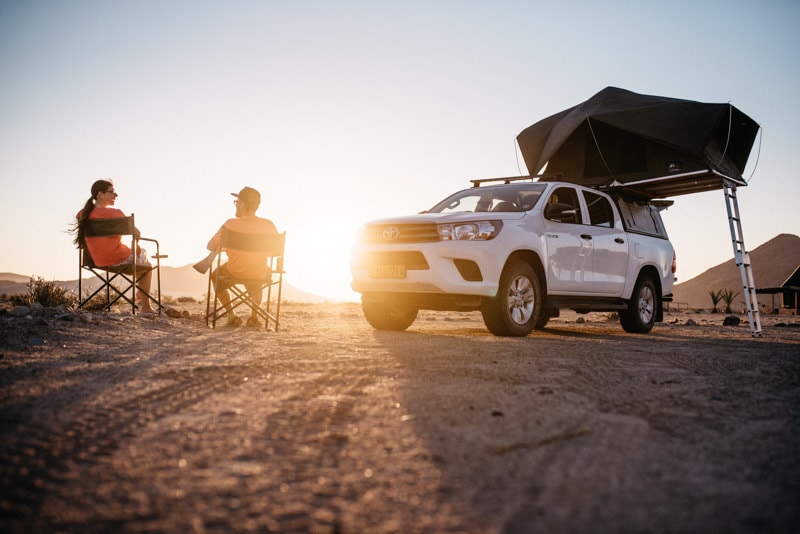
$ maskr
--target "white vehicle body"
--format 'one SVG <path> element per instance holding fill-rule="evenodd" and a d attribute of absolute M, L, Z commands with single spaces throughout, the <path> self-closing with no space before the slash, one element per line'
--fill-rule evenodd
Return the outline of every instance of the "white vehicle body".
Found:
<path fill-rule="evenodd" d="M 617 200 L 603 192 L 569 183 L 528 181 L 476 187 L 456 193 L 424 214 L 375 220 L 367 224 L 354 250 L 351 263 L 353 291 L 361 293 L 366 317 L 376 328 L 403 329 L 410 325 L 419 309 L 456 310 L 481 309 L 490 330 L 499 335 L 525 335 L 533 328 L 540 328 L 563 307 L 583 312 L 591 310 L 621 310 L 623 314 L 638 306 L 637 282 L 644 276 L 653 283 L 650 317 L 637 322 L 631 331 L 649 331 L 654 320 L 661 320 L 661 301 L 670 297 L 674 276 L 674 253 L 655 205 Z M 540 287 L 526 296 L 524 290 L 502 276 L 512 267 L 526 266 L 530 267 L 537 279 L 529 282 Z M 501 324 L 490 325 L 508 310 L 507 328 Z"/>

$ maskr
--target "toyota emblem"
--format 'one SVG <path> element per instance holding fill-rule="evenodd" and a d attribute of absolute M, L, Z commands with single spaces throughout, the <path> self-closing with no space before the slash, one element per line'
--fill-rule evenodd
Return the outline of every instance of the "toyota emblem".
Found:
<path fill-rule="evenodd" d="M 389 226 L 384 229 L 382 235 L 385 241 L 392 241 L 398 238 L 400 234 L 400 230 L 394 226 Z"/>

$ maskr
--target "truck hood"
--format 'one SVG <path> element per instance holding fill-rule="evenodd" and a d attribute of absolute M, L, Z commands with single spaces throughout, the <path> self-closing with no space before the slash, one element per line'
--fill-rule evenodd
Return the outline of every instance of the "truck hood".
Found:
<path fill-rule="evenodd" d="M 496 220 L 519 220 L 526 216 L 526 212 L 482 212 L 478 213 L 470 212 L 461 212 L 448 214 L 434 213 L 425 213 L 406 216 L 400 216 L 388 218 L 383 218 L 369 221 L 365 225 L 408 224 L 453 224 L 477 221 Z"/>

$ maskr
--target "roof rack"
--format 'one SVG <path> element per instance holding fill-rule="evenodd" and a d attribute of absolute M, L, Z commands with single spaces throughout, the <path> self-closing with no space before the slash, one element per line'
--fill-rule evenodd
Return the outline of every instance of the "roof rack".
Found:
<path fill-rule="evenodd" d="M 526 176 L 504 177 L 497 178 L 475 179 L 470 180 L 472 187 L 480 187 L 481 184 L 496 182 L 501 182 L 507 184 L 516 181 L 524 181 L 528 180 L 532 181 L 540 179 L 557 179 L 561 177 L 561 173 L 549 173 L 551 174 L 530 175 Z"/>

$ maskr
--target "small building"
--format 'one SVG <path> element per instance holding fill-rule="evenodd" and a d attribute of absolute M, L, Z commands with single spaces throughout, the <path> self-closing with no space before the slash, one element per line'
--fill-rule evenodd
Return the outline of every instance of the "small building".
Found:
<path fill-rule="evenodd" d="M 756 294 L 768 294 L 772 296 L 772 305 L 771 309 L 776 313 L 782 308 L 792 310 L 796 316 L 800 305 L 800 266 L 798 266 L 792 274 L 780 287 L 768 288 L 756 288 Z M 776 304 L 776 295 L 780 295 L 781 302 Z"/>

